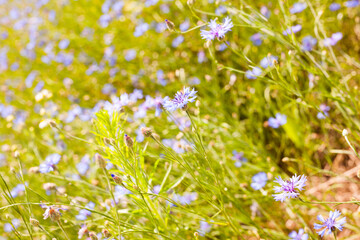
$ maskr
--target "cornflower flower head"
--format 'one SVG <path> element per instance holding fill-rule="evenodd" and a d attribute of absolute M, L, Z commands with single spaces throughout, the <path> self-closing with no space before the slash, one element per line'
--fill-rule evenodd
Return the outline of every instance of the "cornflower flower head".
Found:
<path fill-rule="evenodd" d="M 44 218 L 42 219 L 46 219 L 50 217 L 51 220 L 55 222 L 55 221 L 59 221 L 60 219 L 61 214 L 59 210 L 59 208 L 57 208 L 54 206 L 46 206 L 46 209 L 44 215 L 43 213 Z"/>
<path fill-rule="evenodd" d="M 313 37 L 310 35 L 307 36 L 302 39 L 302 50 L 305 51 L 311 51 L 316 44 L 317 43 L 317 39 Z"/>
<path fill-rule="evenodd" d="M 192 91 L 189 87 L 187 88 L 184 87 L 182 91 L 178 91 L 175 95 L 174 99 L 169 99 L 168 97 L 164 98 L 163 102 L 163 106 L 167 111 L 171 112 L 176 110 L 177 109 L 186 109 L 188 103 L 190 102 L 194 102 L 197 96 L 196 97 L 197 90 L 196 92 L 193 88 Z"/>
<path fill-rule="evenodd" d="M 299 231 L 298 232 L 294 231 L 293 231 L 289 234 L 290 240 L 307 240 L 308 238 L 308 234 L 304 232 L 304 229 L 299 229 Z"/>
<path fill-rule="evenodd" d="M 59 162 L 62 156 L 56 153 L 54 154 L 50 154 L 52 155 L 47 156 L 44 162 L 40 164 L 39 169 L 40 172 L 43 173 L 47 173 L 53 171 L 54 171 L 55 167 Z"/>
<path fill-rule="evenodd" d="M 275 118 L 271 117 L 269 118 L 268 123 L 270 127 L 274 128 L 278 128 L 283 125 L 286 124 L 287 120 L 287 119 L 286 115 L 285 115 L 278 113 L 275 116 Z"/>
<path fill-rule="evenodd" d="M 331 233 L 337 229 L 340 231 L 342 231 L 343 227 L 342 225 L 346 223 L 346 217 L 344 217 L 338 220 L 336 220 L 341 214 L 341 212 L 337 210 L 333 211 L 335 212 L 330 211 L 329 216 L 329 218 L 325 219 L 324 219 L 322 215 L 318 215 L 317 218 L 318 220 L 322 222 L 322 224 L 319 224 L 315 223 L 313 228 L 317 230 L 322 229 L 321 231 L 317 232 L 322 238 L 327 230 L 327 235 Z M 325 227 L 324 228 L 324 229 L 321 228 Z"/>
<path fill-rule="evenodd" d="M 233 156 L 232 158 L 235 162 L 235 166 L 239 168 L 240 167 L 241 167 L 244 162 L 247 162 L 247 160 L 244 156 L 244 153 L 242 152 L 238 152 L 235 150 L 233 150 Z"/>
<path fill-rule="evenodd" d="M 301 12 L 307 8 L 307 4 L 305 3 L 297 2 L 299 3 L 296 3 L 291 7 L 290 12 L 292 14 L 300 13 Z"/>
<path fill-rule="evenodd" d="M 290 33 L 294 33 L 294 34 L 298 32 L 302 29 L 302 27 L 299 23 L 298 25 L 292 26 L 289 28 L 283 31 L 283 35 L 285 35 L 286 36 L 292 34 Z"/>
<path fill-rule="evenodd" d="M 343 4 L 347 7 L 350 8 L 358 7 L 356 6 L 360 5 L 360 1 L 358 0 L 353 0 L 349 1 L 347 1 Z"/>
<path fill-rule="evenodd" d="M 208 25 L 210 28 L 210 30 L 201 30 L 201 32 L 200 34 L 202 38 L 210 41 L 215 39 L 216 37 L 218 40 L 222 40 L 225 36 L 225 34 L 229 31 L 231 31 L 231 28 L 234 26 L 230 18 L 228 17 L 226 17 L 221 25 L 216 22 L 216 19 L 210 20 L 210 22 Z"/>
<path fill-rule="evenodd" d="M 336 32 L 338 33 L 333 33 L 331 37 L 324 39 L 323 44 L 327 47 L 336 45 L 338 41 L 339 41 L 343 38 L 343 34 L 340 32 Z"/>
<path fill-rule="evenodd" d="M 252 181 L 251 186 L 254 190 L 259 190 L 263 188 L 266 184 L 268 179 L 267 176 L 268 175 L 264 172 L 259 172 L 252 177 Z"/>
<path fill-rule="evenodd" d="M 318 112 L 317 117 L 319 119 L 325 119 L 329 114 L 328 112 L 330 111 L 330 107 L 325 104 L 321 104 L 319 107 L 319 108 L 321 112 Z"/>
<path fill-rule="evenodd" d="M 274 187 L 275 193 L 278 193 L 272 195 L 276 201 L 280 201 L 282 202 L 287 198 L 296 198 L 300 195 L 299 191 L 303 190 L 303 189 L 306 185 L 306 183 L 307 179 L 305 175 L 301 175 L 297 176 L 296 173 L 293 177 L 286 181 L 285 181 L 280 177 L 276 178 L 275 182 L 279 184 L 280 184 L 280 186 L 276 186 Z"/>

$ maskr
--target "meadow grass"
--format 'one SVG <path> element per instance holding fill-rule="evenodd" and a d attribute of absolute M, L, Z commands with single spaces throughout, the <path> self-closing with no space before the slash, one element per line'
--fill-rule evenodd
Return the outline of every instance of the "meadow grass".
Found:
<path fill-rule="evenodd" d="M 271 1 L 221 0 L 110 0 L 8 1 L 0 1 L 0 125 L 0 182 L 2 195 L 0 199 L 0 239 L 282 239 L 360 239 L 359 190 L 360 167 L 358 150 L 360 141 L 359 100 L 360 2 L 356 0 L 335 3 L 327 0 Z"/>

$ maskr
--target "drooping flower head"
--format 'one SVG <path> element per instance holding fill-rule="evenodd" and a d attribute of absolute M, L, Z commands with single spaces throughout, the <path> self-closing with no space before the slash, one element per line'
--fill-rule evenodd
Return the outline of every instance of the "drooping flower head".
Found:
<path fill-rule="evenodd" d="M 231 31 L 231 28 L 234 26 L 230 18 L 228 17 L 226 17 L 221 25 L 216 22 L 216 19 L 210 20 L 210 22 L 208 25 L 210 28 L 210 30 L 201 30 L 201 36 L 202 38 L 210 41 L 215 39 L 216 37 L 218 40 L 222 40 L 225 36 L 225 34 L 229 31 Z"/>
<path fill-rule="evenodd" d="M 299 229 L 299 231 L 298 232 L 294 231 L 293 231 L 289 234 L 290 240 L 307 240 L 308 238 L 308 234 L 304 232 L 304 229 Z"/>
<path fill-rule="evenodd" d="M 275 182 L 281 185 L 280 186 L 276 186 L 274 187 L 275 193 L 278 193 L 272 195 L 276 201 L 280 201 L 282 202 L 287 198 L 296 198 L 300 195 L 299 191 L 303 190 L 303 189 L 306 185 L 307 178 L 303 175 L 301 175 L 297 176 L 296 173 L 293 177 L 286 181 L 285 181 L 280 177 L 276 178 Z"/>
<path fill-rule="evenodd" d="M 196 92 L 193 88 L 192 91 L 189 87 L 187 88 L 184 87 L 182 91 L 178 91 L 175 95 L 174 99 L 169 99 L 168 97 L 164 98 L 163 102 L 163 106 L 166 110 L 171 112 L 177 109 L 182 109 L 186 108 L 187 104 L 190 102 L 194 102 L 197 96 L 196 97 L 197 90 Z"/>
<path fill-rule="evenodd" d="M 44 215 L 43 213 L 44 218 L 42 219 L 46 219 L 50 217 L 51 220 L 55 222 L 60 220 L 61 212 L 60 214 L 59 208 L 58 208 L 54 206 L 46 206 L 46 209 Z"/>
<path fill-rule="evenodd" d="M 346 223 L 346 217 L 344 217 L 338 220 L 336 220 L 341 214 L 341 212 L 337 210 L 333 211 L 335 212 L 330 211 L 329 216 L 329 218 L 325 219 L 324 219 L 322 215 L 319 215 L 318 214 L 317 219 L 322 222 L 322 224 L 319 224 L 315 223 L 313 228 L 317 230 L 322 229 L 321 231 L 317 232 L 322 238 L 326 232 L 328 235 L 337 229 L 340 231 L 342 231 L 343 227 L 342 225 Z M 324 228 L 324 229 L 321 228 L 325 227 Z"/>

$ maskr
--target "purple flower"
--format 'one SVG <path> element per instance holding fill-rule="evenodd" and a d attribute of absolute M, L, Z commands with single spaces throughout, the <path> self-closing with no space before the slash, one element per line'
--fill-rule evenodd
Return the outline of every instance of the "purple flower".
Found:
<path fill-rule="evenodd" d="M 340 231 L 342 231 L 343 227 L 342 225 L 346 223 L 346 217 L 344 217 L 338 220 L 336 220 L 341 214 L 341 212 L 337 210 L 333 211 L 335 212 L 330 211 L 329 216 L 329 218 L 325 220 L 322 215 L 318 215 L 317 218 L 318 220 L 322 222 L 322 224 L 319 224 L 315 223 L 314 225 L 314 229 L 318 230 L 324 227 L 324 229 L 318 232 L 317 233 L 322 237 L 323 237 L 327 229 L 327 235 L 336 230 L 335 228 L 336 228 Z"/>
<path fill-rule="evenodd" d="M 283 35 L 286 35 L 284 36 L 291 34 L 291 33 L 295 33 L 299 32 L 302 28 L 302 26 L 298 24 L 299 25 L 291 26 L 293 27 L 286 29 L 287 30 L 283 31 Z"/>
<path fill-rule="evenodd" d="M 358 0 L 350 0 L 352 1 L 348 1 L 344 3 L 345 6 L 349 8 L 352 8 L 357 6 L 360 5 L 360 1 Z"/>
<path fill-rule="evenodd" d="M 289 234 L 290 240 L 307 240 L 308 238 L 308 234 L 304 232 L 304 229 L 299 229 L 299 231 L 298 232 L 294 231 L 293 231 Z"/>
<path fill-rule="evenodd" d="M 145 23 L 143 23 L 139 24 L 137 27 L 136 25 L 135 31 L 133 35 L 136 37 L 139 37 L 143 35 L 149 28 L 149 24 Z"/>
<path fill-rule="evenodd" d="M 206 61 L 207 60 L 206 55 L 204 51 L 199 51 L 197 55 L 198 57 L 198 63 L 202 63 Z"/>
<path fill-rule="evenodd" d="M 183 32 L 189 29 L 190 25 L 190 24 L 189 20 L 187 20 L 185 21 L 179 25 L 179 29 Z"/>
<path fill-rule="evenodd" d="M 187 88 L 184 87 L 183 90 L 177 92 L 175 95 L 174 99 L 169 99 L 168 97 L 165 99 L 164 100 L 163 105 L 166 110 L 171 112 L 176 110 L 177 109 L 185 108 L 189 102 L 194 102 L 197 96 L 196 97 L 197 90 L 196 92 L 193 88 L 192 91 L 189 87 Z"/>
<path fill-rule="evenodd" d="M 69 46 L 70 42 L 68 39 L 63 39 L 65 40 L 61 40 L 58 45 L 59 48 L 61 49 L 65 49 Z"/>
<path fill-rule="evenodd" d="M 61 159 L 61 155 L 60 155 L 56 153 L 54 154 L 50 154 L 52 155 L 47 156 L 44 162 L 40 164 L 39 169 L 40 172 L 43 173 L 47 173 L 53 171 L 54 171 L 55 166 L 58 164 Z"/>
<path fill-rule="evenodd" d="M 208 223 L 209 222 L 204 221 L 200 221 L 200 229 L 198 231 L 200 236 L 205 236 L 205 234 L 210 232 L 212 227 L 213 226 Z"/>
<path fill-rule="evenodd" d="M 45 206 L 46 209 L 44 215 L 43 213 L 44 218 L 42 219 L 46 219 L 50 217 L 51 220 L 55 222 L 60 220 L 60 218 L 61 214 L 59 210 L 60 210 L 60 209 L 54 206 Z"/>
<path fill-rule="evenodd" d="M 11 190 L 11 196 L 14 198 L 18 196 L 21 192 L 25 191 L 25 185 L 23 184 L 19 184 Z"/>
<path fill-rule="evenodd" d="M 273 65 L 274 61 L 277 61 L 278 59 L 278 57 L 276 56 L 271 55 L 269 56 L 268 56 L 262 59 L 260 62 L 261 67 L 266 68 L 270 66 L 271 68 Z"/>
<path fill-rule="evenodd" d="M 343 38 L 343 34 L 340 32 L 336 32 L 338 33 L 333 33 L 331 37 L 329 38 L 324 39 L 324 46 L 329 47 L 327 46 L 332 46 L 336 45 L 337 42 Z"/>
<path fill-rule="evenodd" d="M 86 209 L 80 209 L 79 212 L 79 214 L 75 216 L 77 220 L 83 221 L 87 219 L 91 214 L 92 212 Z M 85 207 L 89 209 L 94 209 L 95 205 L 95 203 L 91 202 L 89 202 Z"/>
<path fill-rule="evenodd" d="M 5 223 L 4 226 L 4 232 L 11 232 L 14 230 L 14 226 L 16 230 L 21 224 L 21 221 L 19 219 L 15 218 L 11 220 L 12 224 L 8 223 Z"/>
<path fill-rule="evenodd" d="M 80 175 L 85 175 L 88 170 L 89 170 L 90 166 L 90 159 L 89 155 L 85 155 L 81 160 L 80 162 L 76 164 L 76 167 Z"/>
<path fill-rule="evenodd" d="M 286 115 L 285 115 L 278 113 L 275 116 L 275 118 L 271 117 L 269 118 L 268 122 L 269 126 L 276 129 L 277 128 L 278 128 L 283 125 L 286 124 L 287 120 L 287 119 Z"/>
<path fill-rule="evenodd" d="M 268 179 L 267 176 L 268 175 L 264 172 L 259 172 L 252 177 L 252 181 L 251 186 L 254 190 L 259 190 L 263 188 L 266 184 Z"/>
<path fill-rule="evenodd" d="M 246 78 L 251 79 L 256 79 L 258 75 L 259 76 L 260 76 L 262 72 L 262 71 L 259 67 L 255 67 L 251 70 L 246 71 L 245 76 Z"/>
<path fill-rule="evenodd" d="M 305 37 L 302 40 L 302 50 L 307 51 L 311 51 L 314 46 L 316 45 L 317 41 L 317 39 L 309 35 Z"/>
<path fill-rule="evenodd" d="M 291 7 L 290 12 L 292 14 L 300 13 L 301 12 L 307 8 L 307 4 L 305 3 L 297 2 L 299 3 L 296 3 Z"/>
<path fill-rule="evenodd" d="M 177 47 L 184 41 L 184 37 L 181 35 L 177 37 L 172 41 L 172 47 L 176 48 Z"/>
<path fill-rule="evenodd" d="M 238 152 L 235 150 L 232 151 L 233 155 L 232 159 L 236 161 L 235 164 L 235 166 L 239 168 L 240 167 L 241 167 L 244 162 L 247 162 L 247 160 L 244 156 L 244 153 L 242 152 Z"/>
<path fill-rule="evenodd" d="M 159 194 L 161 189 L 161 186 L 159 185 L 155 185 L 153 188 L 152 193 L 157 194 Z"/>
<path fill-rule="evenodd" d="M 262 43 L 262 39 L 263 35 L 260 33 L 256 33 L 250 37 L 250 39 L 252 42 L 254 46 L 260 46 Z"/>
<path fill-rule="evenodd" d="M 135 59 L 135 58 L 137 54 L 136 50 L 134 49 L 130 49 L 126 51 L 125 59 L 126 61 L 130 61 L 134 59 Z"/>
<path fill-rule="evenodd" d="M 282 202 L 287 198 L 296 198 L 300 195 L 299 191 L 303 190 L 303 189 L 306 185 L 306 183 L 307 179 L 305 175 L 301 175 L 297 176 L 296 173 L 293 177 L 286 181 L 282 180 L 282 178 L 280 177 L 276 178 L 275 182 L 279 184 L 280 184 L 280 186 L 276 186 L 274 187 L 275 193 L 278 193 L 272 195 L 276 201 L 280 201 Z"/>
<path fill-rule="evenodd" d="M 218 38 L 218 40 L 220 40 L 225 37 L 225 34 L 229 31 L 231 31 L 231 29 L 233 26 L 233 24 L 230 18 L 228 17 L 226 17 L 221 25 L 216 22 L 216 20 L 210 20 L 210 22 L 208 25 L 210 28 L 210 30 L 201 30 L 201 32 L 200 34 L 203 39 L 210 40 L 210 41 L 216 39 L 214 38 Z"/>
<path fill-rule="evenodd" d="M 267 18 L 269 18 L 271 13 L 269 9 L 265 6 L 262 6 L 260 9 L 260 13 L 266 17 Z"/>
<path fill-rule="evenodd" d="M 340 9 L 341 7 L 341 5 L 337 3 L 332 3 L 329 7 L 330 11 L 336 11 Z"/>
<path fill-rule="evenodd" d="M 325 104 L 321 104 L 319 107 L 319 108 L 321 112 L 318 112 L 317 117 L 319 119 L 325 119 L 328 115 L 329 110 L 330 112 L 330 107 Z"/>

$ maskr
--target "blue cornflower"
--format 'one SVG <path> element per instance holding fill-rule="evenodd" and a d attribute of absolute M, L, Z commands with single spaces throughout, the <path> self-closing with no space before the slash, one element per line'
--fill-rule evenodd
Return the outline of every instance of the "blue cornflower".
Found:
<path fill-rule="evenodd" d="M 40 164 L 39 169 L 40 172 L 43 173 L 47 173 L 53 171 L 54 171 L 55 167 L 59 162 L 62 156 L 56 153 L 54 154 L 50 154 L 52 155 L 47 156 L 44 162 Z"/>
<path fill-rule="evenodd" d="M 235 164 L 235 166 L 239 168 L 240 167 L 241 167 L 244 162 L 247 162 L 247 160 L 244 156 L 244 153 L 242 152 L 238 152 L 235 150 L 232 151 L 233 155 L 232 159 L 236 161 Z"/>
<path fill-rule="evenodd" d="M 319 107 L 319 108 L 321 112 L 318 112 L 317 117 L 319 119 L 325 119 L 328 115 L 329 110 L 330 112 L 330 107 L 325 104 L 321 104 Z"/>
<path fill-rule="evenodd" d="M 262 39 L 263 35 L 260 33 L 257 33 L 253 34 L 250 38 L 250 39 L 252 42 L 254 46 L 260 46 L 262 43 Z"/>
<path fill-rule="evenodd" d="M 137 27 L 136 25 L 135 31 L 133 35 L 136 37 L 139 37 L 143 35 L 149 28 L 149 24 L 147 23 L 140 23 Z"/>
<path fill-rule="evenodd" d="M 210 41 L 215 39 L 216 37 L 218 40 L 222 40 L 227 32 L 230 31 L 233 26 L 233 24 L 230 18 L 228 17 L 226 17 L 221 25 L 216 22 L 216 19 L 212 20 L 209 21 L 211 22 L 207 25 L 210 27 L 210 30 L 201 30 L 201 32 L 200 34 L 202 38 Z"/>
<path fill-rule="evenodd" d="M 137 51 L 134 49 L 130 49 L 126 51 L 125 58 L 126 61 L 130 61 L 134 59 L 135 59 L 136 55 L 137 55 Z"/>
<path fill-rule="evenodd" d="M 255 67 L 251 70 L 246 71 L 245 76 L 248 79 L 255 79 L 262 74 L 262 70 L 258 67 Z"/>
<path fill-rule="evenodd" d="M 289 235 L 290 239 L 288 240 L 307 240 L 308 238 L 308 234 L 304 232 L 304 229 L 299 229 L 299 231 L 298 232 L 294 231 L 292 231 Z"/>
<path fill-rule="evenodd" d="M 267 18 L 269 18 L 271 13 L 269 9 L 265 6 L 262 6 L 260 9 L 260 13 Z"/>
<path fill-rule="evenodd" d="M 329 234 L 332 232 L 336 230 L 336 228 L 340 231 L 342 231 L 343 227 L 342 225 L 346 223 L 346 217 L 344 217 L 338 220 L 336 220 L 341 214 L 341 212 L 337 210 L 333 211 L 335 212 L 330 211 L 329 216 L 329 218 L 325 220 L 322 215 L 318 215 L 317 218 L 318 220 L 322 222 L 322 224 L 319 224 L 315 223 L 314 225 L 314 229 L 318 230 L 324 227 L 324 229 L 318 232 L 317 233 L 322 237 L 323 237 L 327 229 L 327 233 L 325 234 Z"/>
<path fill-rule="evenodd" d="M 198 232 L 200 236 L 205 236 L 205 234 L 210 232 L 211 231 L 212 225 L 205 221 L 200 221 L 200 230 L 199 228 Z"/>
<path fill-rule="evenodd" d="M 81 160 L 80 162 L 76 164 L 76 167 L 80 175 L 85 175 L 88 170 L 89 170 L 90 166 L 90 159 L 89 155 L 85 155 Z"/>
<path fill-rule="evenodd" d="M 306 183 L 307 179 L 305 175 L 301 175 L 297 176 L 296 173 L 293 177 L 286 181 L 282 180 L 282 178 L 280 177 L 276 178 L 275 182 L 279 184 L 280 184 L 280 186 L 276 186 L 274 187 L 275 193 L 278 193 L 272 195 L 276 201 L 280 201 L 282 202 L 287 198 L 296 198 L 300 195 L 299 191 L 303 190 L 303 189 L 306 185 Z"/>
<path fill-rule="evenodd" d="M 11 232 L 14 230 L 14 226 L 16 230 L 21 224 L 21 221 L 19 219 L 15 218 L 11 220 L 12 224 L 8 223 L 5 223 L 4 226 L 4 232 Z"/>
<path fill-rule="evenodd" d="M 352 8 L 357 6 L 360 5 L 360 1 L 358 0 L 350 0 L 352 1 L 348 1 L 344 3 L 345 6 L 349 8 Z"/>
<path fill-rule="evenodd" d="M 331 37 L 329 38 L 324 39 L 324 46 L 329 47 L 327 46 L 332 46 L 336 45 L 337 42 L 343 38 L 343 34 L 340 32 L 336 32 L 338 33 L 333 33 Z"/>
<path fill-rule="evenodd" d="M 340 9 L 341 7 L 341 5 L 337 3 L 332 3 L 329 7 L 330 11 L 336 11 Z"/>
<path fill-rule="evenodd" d="M 278 128 L 283 125 L 286 124 L 287 120 L 287 116 L 279 113 L 278 112 L 275 116 L 275 118 L 271 117 L 269 118 L 268 123 L 270 127 L 274 128 Z"/>
<path fill-rule="evenodd" d="M 306 9 L 307 7 L 307 5 L 308 4 L 299 2 L 294 4 L 293 5 L 290 10 L 290 13 L 293 14 L 299 13 Z"/>
<path fill-rule="evenodd" d="M 60 41 L 58 45 L 59 48 L 61 49 L 65 49 L 69 46 L 70 42 L 68 39 L 64 39 Z"/>
<path fill-rule="evenodd" d="M 11 195 L 13 198 L 17 197 L 20 193 L 25 191 L 25 185 L 23 184 L 19 184 L 11 190 Z"/>
<path fill-rule="evenodd" d="M 310 35 L 307 36 L 302 39 L 302 50 L 307 51 L 311 51 L 314 46 L 316 45 L 317 41 L 318 40 Z"/>
<path fill-rule="evenodd" d="M 299 25 L 292 26 L 284 31 L 283 30 L 283 35 L 286 35 L 284 36 L 291 34 L 291 33 L 295 33 L 299 32 L 302 28 L 302 26 L 298 24 Z"/>
<path fill-rule="evenodd" d="M 252 181 L 251 186 L 254 190 L 259 190 L 263 188 L 266 184 L 268 179 L 267 176 L 268 175 L 264 172 L 259 172 L 252 177 Z"/>
<path fill-rule="evenodd" d="M 196 92 L 193 88 L 192 91 L 189 87 L 187 88 L 184 87 L 183 90 L 177 92 L 175 95 L 174 99 L 170 99 L 167 97 L 165 98 L 163 102 L 163 106 L 166 110 L 171 112 L 176 110 L 177 109 L 184 109 L 186 108 L 188 103 L 190 102 L 194 102 L 197 96 L 196 97 L 197 90 Z"/>
<path fill-rule="evenodd" d="M 184 37 L 181 35 L 177 37 L 172 41 L 172 47 L 176 48 L 177 47 L 184 41 Z"/>
<path fill-rule="evenodd" d="M 278 61 L 278 57 L 277 56 L 269 55 L 271 56 L 264 57 L 260 62 L 261 67 L 266 68 L 270 67 L 268 66 L 272 67 L 274 65 L 274 61 L 278 62 L 276 61 Z"/>

